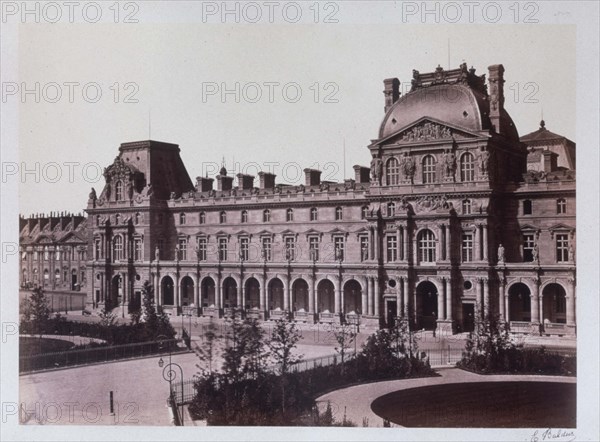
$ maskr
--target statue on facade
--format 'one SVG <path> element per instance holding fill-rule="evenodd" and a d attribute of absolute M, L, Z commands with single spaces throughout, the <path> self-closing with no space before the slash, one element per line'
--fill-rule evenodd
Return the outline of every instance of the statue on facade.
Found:
<path fill-rule="evenodd" d="M 455 168 L 456 168 L 455 156 L 453 152 L 449 150 L 448 150 L 443 154 L 442 158 L 445 170 L 445 175 L 449 178 L 454 177 Z"/>
<path fill-rule="evenodd" d="M 570 244 L 568 250 L 568 256 L 569 262 L 574 262 L 575 260 L 575 256 L 574 249 L 572 245 L 573 244 Z"/>
<path fill-rule="evenodd" d="M 159 245 L 156 245 L 155 250 L 155 260 L 158 261 L 159 261 L 160 255 L 160 250 L 158 246 Z"/>
<path fill-rule="evenodd" d="M 148 197 L 153 195 L 153 187 L 151 183 L 149 183 L 146 188 L 146 194 Z"/>
<path fill-rule="evenodd" d="M 499 264 L 503 264 L 505 261 L 505 249 L 503 245 L 501 244 L 499 244 L 497 254 L 498 262 Z"/>
<path fill-rule="evenodd" d="M 409 154 L 405 152 L 401 160 L 401 168 L 404 175 L 406 179 L 408 179 L 412 182 L 413 177 L 416 169 L 415 161 Z"/>
<path fill-rule="evenodd" d="M 370 168 L 371 174 L 371 181 L 376 184 L 379 184 L 381 179 L 383 163 L 381 159 L 376 156 L 374 156 L 372 160 L 370 165 L 371 169 Z"/>
<path fill-rule="evenodd" d="M 129 200 L 132 200 L 134 191 L 133 184 L 131 180 L 130 179 L 127 183 L 127 194 L 129 198 Z"/>
<path fill-rule="evenodd" d="M 176 245 L 175 248 L 175 257 L 176 261 L 179 261 L 180 259 L 180 249 L 179 245 Z"/>
<path fill-rule="evenodd" d="M 90 200 L 95 203 L 95 202 L 97 199 L 97 195 L 95 190 L 93 186 L 89 195 L 89 200 Z"/>
<path fill-rule="evenodd" d="M 535 263 L 539 263 L 539 250 L 537 242 L 536 242 L 533 247 L 532 252 L 533 260 Z"/>
<path fill-rule="evenodd" d="M 111 186 L 110 182 L 107 181 L 105 188 L 105 196 L 106 200 L 110 200 L 111 192 Z"/>
<path fill-rule="evenodd" d="M 481 151 L 478 157 L 478 164 L 480 173 L 484 175 L 488 173 L 489 162 L 490 156 L 489 152 L 486 150 L 482 150 L 484 151 Z"/>

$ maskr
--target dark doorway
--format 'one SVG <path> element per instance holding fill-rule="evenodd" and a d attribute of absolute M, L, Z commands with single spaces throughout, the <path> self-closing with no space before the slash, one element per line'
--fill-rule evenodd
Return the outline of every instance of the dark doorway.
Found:
<path fill-rule="evenodd" d="M 75 271 L 73 271 L 72 276 L 71 286 L 71 290 L 73 291 L 77 290 L 78 285 L 77 284 L 77 275 Z"/>
<path fill-rule="evenodd" d="M 475 304 L 462 304 L 463 324 L 463 332 L 474 332 L 474 326 Z"/>
<path fill-rule="evenodd" d="M 390 300 L 386 301 L 386 323 L 387 327 L 391 328 L 394 327 L 396 318 L 397 316 L 397 301 L 393 300 L 394 301 Z"/>

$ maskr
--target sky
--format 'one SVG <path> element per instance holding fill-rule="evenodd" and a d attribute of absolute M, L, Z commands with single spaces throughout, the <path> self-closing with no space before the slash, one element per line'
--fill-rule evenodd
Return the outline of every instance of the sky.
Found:
<path fill-rule="evenodd" d="M 20 164 L 19 211 L 23 214 L 56 211 L 81 212 L 93 185 L 99 194 L 103 186 L 102 169 L 112 163 L 122 142 L 151 139 L 179 144 L 189 176 L 215 175 L 223 159 L 230 173 L 268 171 L 278 174 L 277 182 L 294 184 L 303 181 L 302 169 L 309 167 L 323 169 L 322 179 L 337 180 L 353 177 L 353 164 L 369 165 L 370 159 L 366 147 L 377 135 L 383 116 L 383 78 L 399 77 L 403 89 L 409 87 L 413 69 L 430 73 L 437 66 L 456 68 L 464 61 L 483 75 L 491 64 L 504 64 L 506 106 L 521 135 L 537 130 L 543 112 L 547 128 L 577 142 L 575 118 L 575 27 L 570 25 L 452 25 L 426 26 L 414 24 L 343 22 L 333 24 L 277 23 L 263 25 L 195 22 L 189 18 L 181 22 L 163 23 L 159 16 L 149 23 L 66 23 L 21 25 L 18 33 L 19 121 L 19 157 Z M 37 102 L 35 94 L 23 95 L 24 88 L 34 89 L 38 82 L 40 93 Z"/>

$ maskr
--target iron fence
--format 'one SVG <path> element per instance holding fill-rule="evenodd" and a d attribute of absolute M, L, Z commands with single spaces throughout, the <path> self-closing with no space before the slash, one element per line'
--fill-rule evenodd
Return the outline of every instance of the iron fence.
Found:
<path fill-rule="evenodd" d="M 187 404 L 191 403 L 194 397 L 196 392 L 195 387 L 196 377 L 191 379 L 185 380 L 183 382 L 173 381 L 170 388 L 171 392 L 171 396 L 177 405 Z M 183 395 L 182 392 L 182 387 L 183 389 Z"/>
<path fill-rule="evenodd" d="M 58 352 L 46 353 L 35 355 L 21 356 L 19 359 L 19 372 L 23 373 L 69 366 L 73 366 L 124 359 L 136 358 L 164 352 L 171 348 L 171 351 L 178 351 L 176 338 L 171 340 L 157 341 L 111 346 L 102 346 L 84 349 Z"/>

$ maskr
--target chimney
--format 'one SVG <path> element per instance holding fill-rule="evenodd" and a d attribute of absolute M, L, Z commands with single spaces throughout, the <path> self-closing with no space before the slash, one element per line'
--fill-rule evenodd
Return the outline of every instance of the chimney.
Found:
<path fill-rule="evenodd" d="M 370 181 L 370 168 L 358 165 L 354 165 L 353 168 L 355 172 L 355 182 L 360 183 L 369 183 Z"/>
<path fill-rule="evenodd" d="M 399 89 L 400 83 L 398 78 L 389 78 L 384 80 L 384 91 L 383 91 L 385 98 L 385 102 L 384 111 L 386 114 L 389 109 L 399 98 L 400 94 Z"/>
<path fill-rule="evenodd" d="M 207 192 L 213 190 L 213 185 L 214 179 L 206 177 L 196 177 L 196 183 L 197 191 L 200 192 Z"/>
<path fill-rule="evenodd" d="M 240 173 L 237 174 L 238 182 L 238 188 L 245 190 L 249 190 L 253 189 L 254 185 L 254 176 Z"/>
<path fill-rule="evenodd" d="M 262 172 L 262 171 L 258 173 L 259 177 L 259 185 L 260 189 L 273 189 L 275 186 L 275 180 L 276 176 L 277 175 L 266 172 Z"/>
<path fill-rule="evenodd" d="M 216 176 L 217 182 L 217 190 L 222 191 L 228 191 L 232 189 L 233 185 L 233 177 L 231 177 L 224 175 L 218 175 Z"/>
<path fill-rule="evenodd" d="M 489 117 L 494 131 L 499 134 L 502 134 L 501 121 L 501 117 L 504 106 L 504 66 L 500 64 L 498 65 L 492 65 L 488 67 L 489 74 L 490 96 L 490 106 Z"/>
<path fill-rule="evenodd" d="M 543 168 L 544 172 L 548 173 L 549 172 L 553 172 L 557 170 L 557 160 L 558 154 L 555 153 L 549 150 L 546 150 L 542 152 L 543 160 Z"/>
<path fill-rule="evenodd" d="M 305 185 L 308 186 L 315 186 L 320 184 L 320 179 L 321 171 L 314 169 L 306 168 L 305 170 L 304 168 L 305 178 Z"/>

